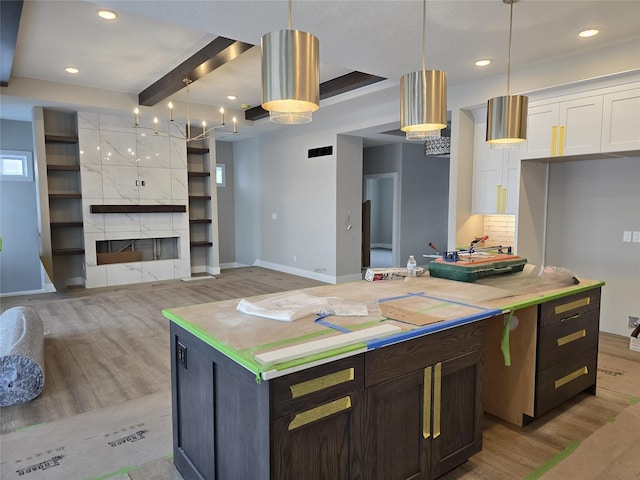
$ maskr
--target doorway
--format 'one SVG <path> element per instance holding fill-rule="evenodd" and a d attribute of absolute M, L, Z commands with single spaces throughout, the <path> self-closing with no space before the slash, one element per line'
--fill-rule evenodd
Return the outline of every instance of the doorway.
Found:
<path fill-rule="evenodd" d="M 398 265 L 397 254 L 397 239 L 398 185 L 398 175 L 396 171 L 392 173 L 364 175 L 364 201 L 370 201 L 370 217 L 369 222 L 370 228 L 369 235 L 362 236 L 369 239 L 369 245 L 363 245 L 363 252 L 370 248 L 370 267 L 390 267 Z"/>

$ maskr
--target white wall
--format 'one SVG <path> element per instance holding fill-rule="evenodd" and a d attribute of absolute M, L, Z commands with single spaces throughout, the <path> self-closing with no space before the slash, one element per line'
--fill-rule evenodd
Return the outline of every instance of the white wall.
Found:
<path fill-rule="evenodd" d="M 550 165 L 546 243 L 546 265 L 561 266 L 568 268 L 581 277 L 606 281 L 603 289 L 601 319 L 601 330 L 628 336 L 628 316 L 640 316 L 640 243 L 623 243 L 623 231 L 640 231 L 640 158 L 636 157 L 558 163 Z"/>
<path fill-rule="evenodd" d="M 336 231 L 336 282 L 354 281 L 361 279 L 362 219 L 362 187 L 363 165 L 363 146 L 361 138 L 338 135 L 336 156 L 337 168 Z"/>
<path fill-rule="evenodd" d="M 30 181 L 0 180 L 0 234 L 4 243 L 0 255 L 0 294 L 15 294 L 42 290 L 41 265 L 39 255 L 39 232 L 36 203 L 37 197 L 35 176 L 32 169 Z M 28 122 L 1 120 L 0 125 L 0 142 L 2 150 L 11 150 L 33 152 L 32 124 Z M 35 166 L 33 157 L 29 169 Z"/>
<path fill-rule="evenodd" d="M 220 264 L 223 266 L 232 265 L 236 263 L 235 242 L 235 211 L 234 178 L 233 144 L 229 142 L 215 141 L 216 165 L 224 165 L 225 171 L 225 186 L 218 186 L 217 190 L 219 245 Z"/>

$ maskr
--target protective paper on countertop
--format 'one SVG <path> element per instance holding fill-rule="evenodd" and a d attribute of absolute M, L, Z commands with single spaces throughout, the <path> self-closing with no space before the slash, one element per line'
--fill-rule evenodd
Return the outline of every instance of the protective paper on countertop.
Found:
<path fill-rule="evenodd" d="M 285 322 L 291 322 L 310 315 L 369 316 L 369 309 L 366 303 L 346 302 L 337 297 L 319 297 L 303 293 L 299 291 L 294 291 L 285 294 L 273 297 L 256 302 L 250 302 L 245 299 L 241 299 L 236 309 L 242 313 Z"/>

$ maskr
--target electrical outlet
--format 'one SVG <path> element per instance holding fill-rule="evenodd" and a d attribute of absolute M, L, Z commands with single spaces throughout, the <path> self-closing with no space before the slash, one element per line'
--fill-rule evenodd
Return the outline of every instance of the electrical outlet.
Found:
<path fill-rule="evenodd" d="M 636 316 L 629 316 L 629 321 L 628 328 L 632 329 L 640 325 L 640 318 Z"/>
<path fill-rule="evenodd" d="M 634 231 L 632 235 L 632 241 L 636 243 L 640 243 L 640 231 Z"/>
<path fill-rule="evenodd" d="M 177 346 L 176 350 L 177 360 L 178 364 L 185 368 L 186 370 L 187 366 L 187 347 L 180 342 L 177 342 Z"/>
<path fill-rule="evenodd" d="M 272 213 L 272 220 L 277 220 L 277 213 Z"/>
<path fill-rule="evenodd" d="M 632 232 L 630 231 L 623 231 L 623 242 L 631 242 L 632 238 Z"/>
<path fill-rule="evenodd" d="M 297 257 L 295 254 L 293 257 L 293 262 L 297 262 Z"/>

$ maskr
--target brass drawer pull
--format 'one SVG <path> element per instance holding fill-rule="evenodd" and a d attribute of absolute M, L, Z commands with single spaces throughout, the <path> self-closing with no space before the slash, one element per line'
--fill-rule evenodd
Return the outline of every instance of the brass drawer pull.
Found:
<path fill-rule="evenodd" d="M 431 394 L 432 372 L 432 367 L 430 366 L 424 369 L 423 388 L 423 438 L 426 439 L 430 437 L 431 433 L 430 429 L 431 427 L 430 419 L 431 413 Z"/>
<path fill-rule="evenodd" d="M 586 336 L 586 329 L 582 329 L 573 333 L 557 339 L 557 342 L 558 346 L 562 346 Z"/>
<path fill-rule="evenodd" d="M 585 366 L 555 381 L 555 390 L 574 380 L 584 375 L 588 375 L 588 370 L 587 366 Z"/>
<path fill-rule="evenodd" d="M 288 430 L 290 431 L 334 414 L 351 408 L 351 400 L 350 396 L 347 396 L 319 406 L 297 414 L 295 416 L 288 426 Z"/>
<path fill-rule="evenodd" d="M 554 309 L 556 315 L 567 312 L 574 309 L 590 305 L 590 297 L 587 297 L 567 303 L 559 305 L 557 305 Z"/>
<path fill-rule="evenodd" d="M 442 363 L 440 362 L 435 365 L 434 370 L 434 409 L 433 432 L 433 437 L 434 439 L 439 437 L 441 433 L 440 429 L 441 421 L 440 417 L 441 413 L 441 379 L 442 375 L 441 371 Z"/>
<path fill-rule="evenodd" d="M 561 323 L 563 323 L 566 321 L 567 321 L 578 318 L 582 315 L 579 313 L 568 317 L 565 317 L 560 320 Z"/>
<path fill-rule="evenodd" d="M 292 398 L 296 398 L 302 396 L 322 390 L 343 383 L 354 380 L 354 368 L 353 367 L 336 372 L 290 386 Z"/>

